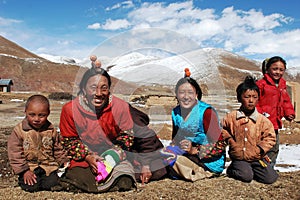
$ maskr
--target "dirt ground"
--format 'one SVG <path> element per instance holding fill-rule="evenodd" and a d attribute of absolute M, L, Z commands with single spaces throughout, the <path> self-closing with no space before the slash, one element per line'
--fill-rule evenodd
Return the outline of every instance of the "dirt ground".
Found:
<path fill-rule="evenodd" d="M 182 199 L 186 198 L 193 199 L 260 199 L 300 199 L 300 171 L 292 172 L 281 172 L 278 181 L 271 185 L 265 185 L 254 181 L 249 184 L 240 182 L 229 178 L 224 175 L 220 177 L 197 181 L 193 183 L 176 180 L 166 179 L 150 183 L 143 187 L 139 185 L 138 189 L 126 192 L 114 192 L 99 194 L 60 192 L 48 192 L 46 191 L 34 193 L 28 193 L 21 190 L 17 185 L 17 177 L 13 174 L 8 161 L 7 154 L 7 139 L 15 125 L 23 119 L 24 102 L 20 101 L 27 98 L 30 94 L 26 93 L 22 94 L 0 94 L 0 100 L 2 100 L 2 104 L 0 104 L 0 181 L 0 199 L 20 199 L 24 200 L 41 199 L 122 199 Z M 292 124 L 284 122 L 287 129 L 280 132 L 280 142 L 283 144 L 300 144 L 300 124 L 292 123 Z M 64 102 L 51 100 L 51 113 L 49 119 L 57 126 L 59 122 L 60 109 Z M 152 128 L 156 129 L 160 138 L 165 139 L 170 139 L 171 129 L 170 125 L 153 125 Z"/>

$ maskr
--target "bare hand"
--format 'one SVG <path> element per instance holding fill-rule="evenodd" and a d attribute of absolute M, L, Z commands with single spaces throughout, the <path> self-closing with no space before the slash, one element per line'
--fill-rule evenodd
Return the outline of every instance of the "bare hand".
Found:
<path fill-rule="evenodd" d="M 188 140 L 182 140 L 180 143 L 180 148 L 187 152 L 189 154 L 193 155 L 198 153 L 198 151 L 197 147 L 193 147 L 192 144 L 192 142 Z"/>
<path fill-rule="evenodd" d="M 24 180 L 24 183 L 28 185 L 33 185 L 37 183 L 36 176 L 32 171 L 29 170 L 25 172 L 23 176 Z"/>
<path fill-rule="evenodd" d="M 89 165 L 91 169 L 94 174 L 97 174 L 98 170 L 97 163 L 97 161 L 101 161 L 104 159 L 99 156 L 95 155 L 88 155 L 85 157 L 85 161 L 88 162 Z"/>
<path fill-rule="evenodd" d="M 187 152 L 190 152 L 192 147 L 192 145 L 191 141 L 187 140 L 183 140 L 181 141 L 180 142 L 180 148 Z"/>
<path fill-rule="evenodd" d="M 148 183 L 150 180 L 152 176 L 152 174 L 149 166 L 147 165 L 143 166 L 142 166 L 140 178 L 142 182 L 142 185 L 144 185 L 144 183 Z"/>

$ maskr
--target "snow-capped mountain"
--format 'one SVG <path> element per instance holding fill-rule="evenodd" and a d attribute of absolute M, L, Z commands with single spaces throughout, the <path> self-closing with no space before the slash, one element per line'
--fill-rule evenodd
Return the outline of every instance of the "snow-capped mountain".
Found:
<path fill-rule="evenodd" d="M 252 75 L 257 77 L 261 76 L 259 63 L 242 57 L 220 49 L 206 48 L 208 49 L 200 49 L 183 54 L 160 59 L 156 56 L 144 56 L 143 54 L 135 52 L 112 59 L 102 67 L 109 71 L 109 74 L 124 81 L 132 82 L 145 85 L 154 84 L 174 86 L 179 79 L 184 76 L 184 68 L 189 68 L 191 72 L 191 76 L 209 89 L 214 90 L 222 88 L 225 89 L 230 88 L 232 84 L 227 85 L 230 79 L 235 80 L 237 78 L 244 77 L 247 75 Z M 223 81 L 224 77 L 229 79 L 227 81 Z M 232 82 L 235 84 L 238 82 L 234 81 Z"/>
<path fill-rule="evenodd" d="M 191 72 L 191 76 L 199 82 L 202 88 L 208 91 L 220 90 L 234 90 L 239 82 L 243 80 L 246 75 L 252 75 L 258 78 L 262 75 L 260 68 L 260 63 L 243 57 L 221 49 L 206 48 L 187 52 L 179 55 L 172 55 L 168 57 L 157 54 L 153 55 L 143 54 L 139 52 L 133 52 L 117 57 L 113 58 L 97 55 L 102 64 L 102 67 L 107 70 L 114 80 L 113 83 L 117 81 L 121 87 L 119 91 L 124 91 L 129 87 L 127 83 L 138 85 L 156 85 L 174 87 L 179 78 L 183 77 L 185 68 L 189 68 Z M 88 57 L 84 60 L 78 60 L 61 56 L 39 55 L 38 56 L 32 53 L 12 42 L 0 36 L 0 64 L 1 78 L 8 78 L 14 80 L 14 90 L 20 91 L 24 90 L 43 91 L 72 91 L 82 74 L 86 69 L 91 67 L 91 62 Z M 297 69 L 291 67 L 287 69 L 286 77 L 287 81 L 293 81 L 300 82 L 300 74 Z"/>
<path fill-rule="evenodd" d="M 67 57 L 63 56 L 57 56 L 46 54 L 39 54 L 37 55 L 48 60 L 55 63 L 70 64 L 76 64 L 81 62 L 81 60 Z"/>

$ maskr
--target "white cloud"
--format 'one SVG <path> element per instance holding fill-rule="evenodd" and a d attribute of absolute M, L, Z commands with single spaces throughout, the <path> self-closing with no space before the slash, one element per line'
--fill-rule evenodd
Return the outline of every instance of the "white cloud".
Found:
<path fill-rule="evenodd" d="M 202 47 L 212 47 L 223 48 L 230 51 L 236 52 L 244 56 L 264 57 L 268 55 L 274 54 L 288 57 L 294 61 L 300 59 L 300 44 L 299 46 L 300 29 L 296 29 L 286 32 L 285 27 L 293 22 L 292 18 L 279 13 L 264 14 L 262 10 L 257 10 L 253 9 L 247 10 L 242 10 L 236 9 L 232 6 L 224 8 L 220 14 L 217 14 L 215 10 L 210 8 L 202 9 L 195 6 L 193 1 L 189 1 L 170 3 L 161 2 L 149 3 L 151 2 L 138 3 L 134 6 L 132 1 L 126 1 L 115 5 L 108 9 L 110 10 L 122 8 L 126 6 L 135 8 L 128 12 L 125 18 L 113 20 L 109 19 L 103 24 L 96 23 L 88 27 L 101 30 L 122 30 L 152 28 L 160 28 L 174 31 L 187 37 L 195 41 Z M 128 46 L 136 45 L 143 40 L 135 40 L 137 41 L 128 40 Z M 153 37 L 150 33 L 146 36 Z M 145 35 L 143 39 L 147 40 Z"/>
<path fill-rule="evenodd" d="M 247 24 L 255 30 L 259 30 L 263 29 L 266 30 L 270 30 L 275 28 L 281 26 L 282 23 L 287 23 L 291 21 L 292 19 L 288 17 L 284 17 L 284 15 L 275 13 L 267 16 L 264 16 L 262 12 L 259 12 L 252 9 L 248 12 L 245 12 L 247 16 L 245 16 L 245 23 Z"/>
<path fill-rule="evenodd" d="M 289 31 L 277 34 L 270 31 L 258 33 L 251 37 L 250 34 L 248 38 L 249 40 L 250 38 L 249 44 L 247 48 L 245 48 L 245 52 L 251 53 L 270 54 L 280 54 L 286 56 L 288 56 L 299 57 L 299 53 L 300 33 L 300 29 L 296 29 L 296 30 Z"/>
<path fill-rule="evenodd" d="M 172 19 L 176 20 L 177 23 L 176 26 L 182 23 L 189 23 L 198 21 L 205 18 L 211 18 L 213 17 L 211 9 L 202 10 L 194 8 L 192 1 L 185 2 L 179 3 L 174 3 L 167 5 L 160 3 L 143 3 L 140 8 L 137 8 L 128 14 L 128 18 L 135 24 L 142 22 L 146 22 L 152 24 L 163 27 L 165 21 Z"/>
<path fill-rule="evenodd" d="M 22 21 L 21 20 L 11 19 L 0 17 L 0 26 L 8 26 L 12 25 L 16 23 L 21 23 Z"/>
<path fill-rule="evenodd" d="M 100 23 L 93 23 L 95 24 L 88 25 L 88 27 L 86 28 L 96 30 L 101 28 L 101 27 Z"/>
<path fill-rule="evenodd" d="M 194 6 L 193 1 L 186 1 L 188 2 L 166 4 L 164 3 L 143 3 L 140 7 L 135 9 L 128 13 L 126 24 L 130 24 L 132 29 L 155 27 L 172 30 L 185 35 L 196 41 L 201 45 L 223 48 L 232 51 L 238 52 L 245 56 L 259 54 L 279 54 L 293 58 L 298 57 L 300 60 L 299 29 L 285 31 L 284 26 L 292 22 L 293 19 L 282 14 L 276 13 L 265 15 L 262 10 L 258 10 L 252 9 L 248 10 L 237 10 L 232 7 L 225 8 L 220 15 L 216 14 L 214 9 L 201 9 Z M 109 21 L 106 26 L 101 27 L 106 29 L 113 21 Z M 280 33 L 278 30 L 280 27 Z M 125 28 L 126 26 L 121 27 Z"/>
<path fill-rule="evenodd" d="M 64 56 L 76 59 L 80 59 L 81 60 L 89 56 L 91 51 L 91 46 L 89 46 L 81 45 L 79 49 L 77 44 L 76 42 L 69 40 L 57 40 L 54 38 L 47 38 L 43 39 L 48 41 L 44 41 L 44 43 L 40 42 L 38 43 L 40 44 L 38 48 L 33 52 L 36 54 L 46 54 L 56 56 Z"/>
<path fill-rule="evenodd" d="M 252 9 L 248 11 L 236 10 L 234 10 L 234 7 L 227 7 L 222 11 L 222 15 L 220 17 L 219 21 L 221 21 L 223 25 L 227 27 L 227 29 L 231 29 L 233 27 L 246 27 L 250 30 L 247 31 L 269 30 L 273 29 L 277 27 L 281 26 L 282 23 L 287 23 L 291 21 L 292 19 L 288 17 L 286 17 L 281 14 L 277 14 L 277 13 L 265 16 L 261 11 L 259 11 Z"/>
<path fill-rule="evenodd" d="M 89 27 L 86 28 L 96 30 L 100 29 L 105 30 L 112 30 L 127 29 L 130 25 L 130 23 L 125 19 L 116 19 L 118 20 L 107 19 L 105 23 L 101 25 L 100 23 L 95 23 L 87 26 Z"/>
<path fill-rule="evenodd" d="M 213 37 L 215 41 L 222 42 L 218 45 L 224 45 L 227 41 L 229 39 L 236 41 L 244 40 L 242 44 L 247 46 L 247 42 L 244 39 L 248 34 L 252 34 L 261 30 L 271 30 L 291 21 L 291 19 L 280 14 L 273 14 L 264 16 L 262 12 L 252 9 L 248 11 L 234 10 L 234 7 L 229 7 L 224 9 L 221 15 L 218 16 L 213 9 L 201 9 L 194 7 L 192 0 L 187 2 L 177 3 L 166 5 L 162 3 L 143 3 L 140 7 L 128 13 L 128 21 L 132 26 L 133 28 L 142 27 L 158 27 L 173 30 L 191 37 L 200 43 L 205 40 L 212 40 Z M 241 42 L 237 42 L 237 47 L 241 46 Z M 232 43 L 232 48 L 234 48 L 234 43 Z M 233 37 L 237 37 L 237 39 L 232 39 Z"/>
<path fill-rule="evenodd" d="M 300 66 L 300 27 L 290 29 L 294 19 L 281 13 L 275 13 L 265 14 L 265 10 L 243 10 L 237 9 L 232 6 L 227 7 L 220 13 L 211 8 L 201 8 L 201 4 L 197 8 L 195 1 L 187 0 L 189 1 L 166 3 L 169 1 L 151 3 L 137 0 L 128 0 L 116 4 L 103 10 L 99 10 L 95 7 L 88 10 L 94 18 L 97 13 L 104 12 L 108 15 L 101 15 L 101 22 L 97 21 L 86 26 L 88 30 L 98 30 L 96 31 L 87 31 L 81 35 L 80 29 L 65 36 L 61 35 L 57 36 L 46 34 L 40 30 L 29 27 L 21 20 L 0 17 L 0 31 L 1 35 L 23 46 L 32 50 L 45 48 L 58 53 L 63 45 L 63 48 L 82 49 L 76 45 L 81 44 L 85 45 L 84 50 L 90 45 L 94 45 L 85 38 L 96 37 L 100 37 L 98 43 L 113 36 L 112 34 L 122 31 L 157 28 L 173 31 L 186 37 L 192 40 L 201 47 L 213 47 L 225 49 L 253 59 L 258 59 L 271 56 L 275 54 L 285 57 L 288 62 L 294 65 Z M 132 38 L 122 41 L 125 47 L 128 41 L 128 47 L 139 46 L 137 43 L 147 43 L 148 36 L 151 41 L 157 42 L 150 37 L 163 37 L 165 34 L 159 35 L 160 31 L 155 33 L 143 35 L 143 38 Z M 170 38 L 160 40 L 165 46 L 172 45 L 174 49 L 180 47 Z M 71 34 L 76 44 L 68 40 Z M 62 44 L 56 44 L 60 40 Z M 32 43 L 32 38 L 36 39 Z M 80 53 L 74 52 L 73 55 Z M 118 18 L 115 16 L 123 16 Z"/>
<path fill-rule="evenodd" d="M 155 28 L 147 28 L 143 29 L 132 29 L 121 33 L 110 38 L 102 43 L 96 47 L 94 54 L 99 55 L 105 55 L 110 57 L 114 57 L 128 53 L 128 52 L 144 50 L 164 51 L 173 54 L 181 54 L 188 51 L 194 50 L 199 48 L 199 46 L 196 42 L 185 36 L 174 31 L 170 30 Z"/>
<path fill-rule="evenodd" d="M 69 40 L 59 40 L 58 39 L 57 44 L 61 45 L 65 45 L 65 46 L 75 43 L 73 41 Z"/>
<path fill-rule="evenodd" d="M 130 8 L 134 6 L 133 2 L 131 1 L 123 1 L 125 2 L 118 3 L 112 6 L 113 7 L 108 7 L 104 10 L 109 11 L 116 9 L 123 8 Z"/>
<path fill-rule="evenodd" d="M 109 19 L 107 20 L 106 20 L 105 24 L 101 25 L 101 28 L 105 30 L 114 30 L 125 29 L 129 27 L 130 25 L 130 24 L 126 19 L 122 19 L 114 20 Z"/>

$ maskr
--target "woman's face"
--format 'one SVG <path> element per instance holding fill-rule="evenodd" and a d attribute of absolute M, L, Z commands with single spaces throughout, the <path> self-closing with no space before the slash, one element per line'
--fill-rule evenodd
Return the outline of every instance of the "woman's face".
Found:
<path fill-rule="evenodd" d="M 273 80 L 275 80 L 275 81 L 280 79 L 283 75 L 285 71 L 285 67 L 283 63 L 280 61 L 278 61 L 272 64 L 271 65 L 268 70 L 268 73 Z"/>
<path fill-rule="evenodd" d="M 88 80 L 84 91 L 89 107 L 93 109 L 103 109 L 106 105 L 109 99 L 110 90 L 109 89 L 108 81 L 106 77 L 100 74 L 96 74 L 98 75 L 93 76 Z"/>
<path fill-rule="evenodd" d="M 179 100 L 179 105 L 183 108 L 188 109 L 192 108 L 197 102 L 197 94 L 195 88 L 189 83 L 184 83 L 178 87 L 177 96 L 178 102 Z"/>

